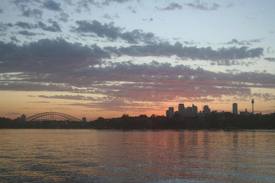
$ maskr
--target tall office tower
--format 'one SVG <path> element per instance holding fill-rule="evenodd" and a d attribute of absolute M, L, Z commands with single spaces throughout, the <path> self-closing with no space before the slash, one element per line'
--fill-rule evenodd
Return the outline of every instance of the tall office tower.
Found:
<path fill-rule="evenodd" d="M 178 111 L 179 113 L 183 113 L 185 109 L 185 108 L 184 104 L 179 104 L 178 107 Z"/>
<path fill-rule="evenodd" d="M 174 117 L 174 108 L 173 107 L 169 107 L 167 111 L 166 112 L 166 117 L 171 119 L 172 118 Z"/>
<path fill-rule="evenodd" d="M 197 114 L 198 110 L 198 107 L 193 104 L 192 105 L 192 110 L 194 114 Z"/>
<path fill-rule="evenodd" d="M 232 106 L 232 113 L 236 115 L 238 114 L 238 104 L 237 103 L 233 103 Z"/>
<path fill-rule="evenodd" d="M 203 113 L 208 114 L 211 112 L 211 111 L 208 105 L 205 105 L 203 108 Z"/>

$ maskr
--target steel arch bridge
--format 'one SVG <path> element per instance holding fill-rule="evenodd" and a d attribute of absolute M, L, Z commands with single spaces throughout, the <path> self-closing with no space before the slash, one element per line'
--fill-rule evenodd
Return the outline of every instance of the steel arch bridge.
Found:
<path fill-rule="evenodd" d="M 31 116 L 30 116 L 25 120 L 28 121 L 70 121 L 77 122 L 81 121 L 81 120 L 75 117 L 64 113 L 54 112 L 44 112 L 42 113 L 35 114 Z"/>

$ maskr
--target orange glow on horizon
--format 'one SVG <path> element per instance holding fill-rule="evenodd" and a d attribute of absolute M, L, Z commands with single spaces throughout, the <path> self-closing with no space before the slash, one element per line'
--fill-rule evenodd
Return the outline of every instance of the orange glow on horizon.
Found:
<path fill-rule="evenodd" d="M 126 106 L 121 109 L 116 109 L 116 106 L 111 106 L 107 108 L 97 107 L 96 103 L 93 107 L 84 106 L 72 105 L 77 100 L 55 99 L 45 99 L 37 97 L 38 95 L 61 94 L 65 95 L 69 92 L 36 92 L 14 91 L 0 91 L 0 105 L 1 107 L 0 112 L 0 116 L 12 118 L 16 118 L 22 114 L 26 114 L 28 116 L 38 113 L 43 112 L 61 112 L 69 114 L 75 116 L 79 118 L 85 117 L 89 120 L 93 120 L 99 117 L 109 118 L 122 116 L 123 114 L 127 114 L 131 116 L 137 116 L 143 114 L 150 116 L 153 114 L 158 115 L 165 115 L 165 112 L 169 106 L 174 107 L 174 110 L 177 111 L 177 107 L 179 103 L 183 103 L 187 106 L 191 106 L 193 104 L 197 105 L 200 112 L 205 104 L 210 106 L 211 110 L 231 112 L 232 108 L 232 103 L 237 102 L 238 104 L 239 111 L 243 111 L 246 109 L 251 112 L 251 105 L 250 101 L 242 101 L 238 102 L 232 98 L 228 97 L 222 99 L 218 99 L 207 103 L 198 101 L 191 102 L 191 101 L 184 102 L 184 100 L 177 99 L 170 101 L 159 102 L 152 106 L 146 103 L 136 107 L 134 102 L 133 105 Z M 255 98 L 255 112 L 270 113 L 275 112 L 275 107 L 273 101 L 264 101 L 259 98 Z M 87 101 L 77 101 L 86 105 Z"/>

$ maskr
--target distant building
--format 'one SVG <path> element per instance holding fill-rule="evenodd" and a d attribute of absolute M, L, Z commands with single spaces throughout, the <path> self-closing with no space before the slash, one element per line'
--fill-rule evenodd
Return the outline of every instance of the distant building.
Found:
<path fill-rule="evenodd" d="M 137 117 L 141 118 L 147 118 L 147 115 L 146 114 L 142 114 Z"/>
<path fill-rule="evenodd" d="M 197 114 L 198 110 L 198 107 L 193 104 L 192 105 L 192 109 L 193 113 Z"/>
<path fill-rule="evenodd" d="M 232 106 L 232 113 L 236 115 L 238 114 L 238 104 L 237 103 L 233 103 Z"/>
<path fill-rule="evenodd" d="M 208 114 L 212 112 L 211 111 L 208 105 L 205 105 L 203 108 L 203 112 L 204 114 Z"/>
<path fill-rule="evenodd" d="M 185 108 L 184 104 L 179 104 L 178 107 L 178 111 L 179 113 L 183 113 L 185 109 Z"/>
<path fill-rule="evenodd" d="M 187 117 L 194 117 L 196 116 L 198 111 L 198 107 L 193 104 L 192 105 L 191 107 L 185 107 L 185 105 L 181 103 L 181 104 L 178 105 L 178 111 L 177 111 L 173 114 L 175 115 L 182 118 Z"/>
<path fill-rule="evenodd" d="M 121 118 L 129 118 L 129 115 L 127 114 L 123 114 Z"/>
<path fill-rule="evenodd" d="M 247 116 L 251 114 L 247 111 L 247 110 L 246 108 L 244 112 L 240 112 L 240 116 L 241 115 Z"/>
<path fill-rule="evenodd" d="M 193 105 L 191 106 L 193 107 L 186 107 L 184 113 L 181 115 L 184 117 L 195 117 L 197 114 L 198 109 L 197 106 Z"/>
<path fill-rule="evenodd" d="M 169 107 L 167 111 L 166 112 L 166 117 L 170 119 L 174 117 L 174 108 L 173 107 Z"/>

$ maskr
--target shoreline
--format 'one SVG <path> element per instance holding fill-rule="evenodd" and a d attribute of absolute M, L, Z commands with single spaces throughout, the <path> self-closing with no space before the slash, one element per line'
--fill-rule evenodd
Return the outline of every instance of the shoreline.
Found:
<path fill-rule="evenodd" d="M 0 129 L 84 129 L 107 130 L 118 130 L 125 131 L 138 130 L 142 131 L 149 130 L 194 130 L 222 130 L 226 131 L 245 130 L 264 130 L 275 129 L 275 113 L 271 114 L 263 115 L 253 115 L 247 116 L 228 114 L 218 114 L 214 113 L 206 116 L 198 116 L 190 118 L 185 118 L 177 117 L 170 119 L 162 116 L 152 117 L 142 116 L 114 118 L 110 119 L 99 118 L 93 121 L 82 121 L 78 122 L 68 121 L 35 121 L 13 120 L 6 118 L 0 118 Z"/>

